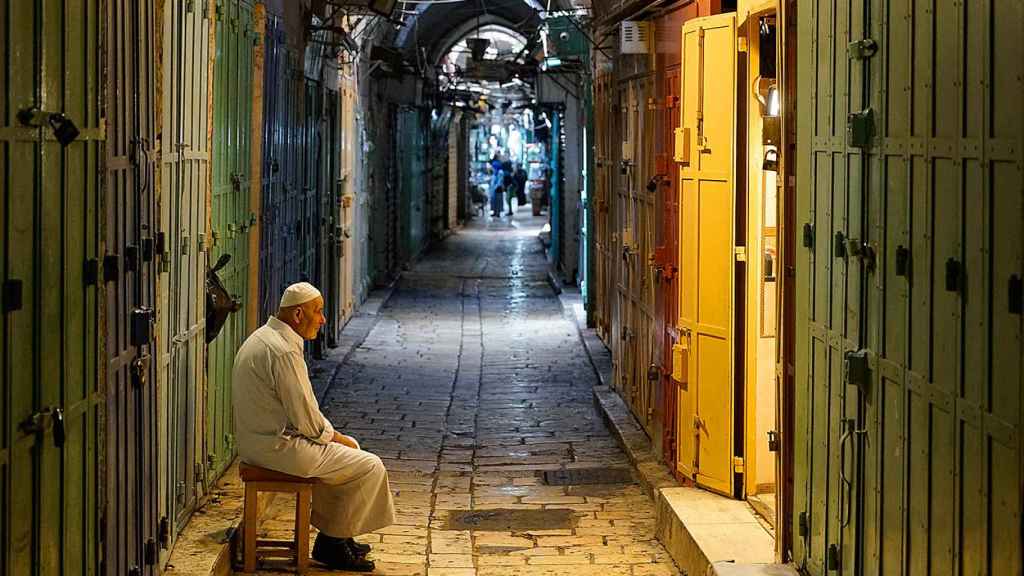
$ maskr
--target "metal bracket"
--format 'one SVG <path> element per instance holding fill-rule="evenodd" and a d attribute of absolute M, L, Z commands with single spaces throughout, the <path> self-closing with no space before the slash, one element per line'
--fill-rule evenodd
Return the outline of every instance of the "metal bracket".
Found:
<path fill-rule="evenodd" d="M 870 146 L 874 133 L 874 124 L 873 111 L 870 107 L 861 111 L 849 113 L 847 120 L 847 140 L 849 146 L 857 148 L 866 148 Z"/>
<path fill-rule="evenodd" d="M 814 248 L 815 233 L 814 225 L 810 223 L 805 223 L 803 226 L 802 245 L 806 248 Z"/>
<path fill-rule="evenodd" d="M 844 359 L 844 370 L 847 384 L 856 386 L 861 390 L 865 392 L 869 390 L 871 381 L 871 361 L 870 357 L 871 353 L 868 349 L 859 349 L 861 350 L 847 352 Z"/>
<path fill-rule="evenodd" d="M 2 290 L 3 304 L 3 312 L 7 313 L 21 310 L 23 306 L 23 281 L 19 279 L 9 279 L 4 281 Z"/>

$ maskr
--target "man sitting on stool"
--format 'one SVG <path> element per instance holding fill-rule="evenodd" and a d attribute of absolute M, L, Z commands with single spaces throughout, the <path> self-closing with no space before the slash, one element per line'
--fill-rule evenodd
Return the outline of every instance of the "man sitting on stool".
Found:
<path fill-rule="evenodd" d="M 233 404 L 236 445 L 241 459 L 250 464 L 296 476 L 319 479 L 313 490 L 311 523 L 320 531 L 312 551 L 313 559 L 335 569 L 370 572 L 375 564 L 365 558 L 371 547 L 355 541 L 352 537 L 386 527 L 394 522 L 394 508 L 387 473 L 380 458 L 361 449 L 355 439 L 337 432 L 320 410 L 311 385 L 303 355 L 304 340 L 314 340 L 325 321 L 323 314 L 324 301 L 319 291 L 308 282 L 290 285 L 282 296 L 277 315 L 249 336 L 237 353 L 233 370 Z"/>

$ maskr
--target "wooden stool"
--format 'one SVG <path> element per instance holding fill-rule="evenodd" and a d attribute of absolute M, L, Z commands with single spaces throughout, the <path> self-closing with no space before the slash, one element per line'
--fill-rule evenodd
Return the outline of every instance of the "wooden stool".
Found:
<path fill-rule="evenodd" d="M 251 573 L 256 571 L 257 557 L 294 558 L 297 571 L 301 574 L 308 568 L 311 503 L 313 486 L 319 481 L 315 478 L 303 478 L 255 466 L 243 462 L 239 464 L 240 477 L 245 486 L 243 529 L 243 554 L 244 572 Z M 258 496 L 259 492 L 292 493 L 296 495 L 295 535 L 293 541 L 281 540 L 257 540 L 258 510 Z"/>

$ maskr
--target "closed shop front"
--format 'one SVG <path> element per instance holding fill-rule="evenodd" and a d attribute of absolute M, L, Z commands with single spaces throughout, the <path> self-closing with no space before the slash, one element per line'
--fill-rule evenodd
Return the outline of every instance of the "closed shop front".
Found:
<path fill-rule="evenodd" d="M 108 472 L 101 467 L 103 394 L 108 330 L 100 314 L 104 301 L 101 226 L 102 175 L 105 159 L 102 105 L 106 92 L 102 79 L 101 45 L 105 16 L 94 3 L 50 3 L 4 0 L 0 2 L 0 57 L 5 66 L 5 82 L 0 89 L 0 179 L 4 196 L 0 206 L 0 269 L 2 273 L 0 352 L 0 409 L 5 427 L 0 442 L 0 572 L 14 575 L 96 573 L 99 565 L 100 511 L 109 496 L 102 481 Z"/>
<path fill-rule="evenodd" d="M 214 109 L 212 140 L 212 178 L 210 227 L 212 243 L 210 258 L 211 267 L 225 254 L 231 259 L 218 273 L 228 293 L 243 299 L 248 293 L 249 230 L 256 220 L 249 206 L 253 65 L 253 49 L 258 37 L 252 19 L 252 6 L 245 0 L 226 0 L 217 4 L 215 20 Z M 216 339 L 210 344 L 207 361 L 208 381 L 206 393 L 207 438 L 207 482 L 212 482 L 230 463 L 234 455 L 231 409 L 231 373 L 235 353 L 248 333 L 245 312 L 230 314 Z M 243 301 L 243 307 L 256 304 Z"/>
<path fill-rule="evenodd" d="M 798 250 L 794 558 L 812 574 L 917 574 L 940 573 L 1019 574 L 1022 569 L 1021 534 L 1022 305 L 1021 278 L 1024 273 L 1024 79 L 1020 42 L 1024 13 L 1019 2 L 924 4 L 900 0 L 879 11 L 859 1 L 840 5 L 819 2 L 799 7 L 801 98 L 799 102 L 797 225 L 803 227 L 803 245 Z"/>
<path fill-rule="evenodd" d="M 196 505 L 203 488 L 196 474 L 197 467 L 205 465 L 204 453 L 202 391 L 206 379 L 205 360 L 205 301 L 204 282 L 209 241 L 206 227 L 210 155 L 207 130 L 210 120 L 208 105 L 209 73 L 209 13 L 199 4 L 177 0 L 164 3 L 161 24 L 162 33 L 160 175 L 160 229 L 162 236 L 158 290 L 158 386 L 160 402 L 160 453 L 157 491 L 160 495 L 160 515 L 166 531 L 160 538 L 161 545 L 167 547 Z"/>
<path fill-rule="evenodd" d="M 154 367 L 157 346 L 154 335 L 157 266 L 156 242 L 157 136 L 159 132 L 156 99 L 156 61 L 149 56 L 154 53 L 156 11 L 151 2 L 132 3 L 117 1 L 107 4 L 106 119 L 108 128 L 106 144 L 102 276 L 105 291 L 104 308 L 106 378 L 105 449 L 103 521 L 104 525 L 103 560 L 108 574 L 154 574 L 158 560 L 157 537 L 158 491 L 151 489 L 157 482 L 158 435 L 157 418 L 158 399 Z"/>

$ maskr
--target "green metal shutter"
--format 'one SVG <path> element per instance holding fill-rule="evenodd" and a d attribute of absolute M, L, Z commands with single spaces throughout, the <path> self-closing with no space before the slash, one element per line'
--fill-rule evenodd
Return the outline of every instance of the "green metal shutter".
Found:
<path fill-rule="evenodd" d="M 4 195 L 0 207 L 0 273 L 3 281 L 0 344 L 0 405 L 4 429 L 0 437 L 0 572 L 11 574 L 95 574 L 98 566 L 99 457 L 102 395 L 100 385 L 99 296 L 94 271 L 98 271 L 101 179 L 104 131 L 101 115 L 101 15 L 97 3 L 0 0 L 0 55 L 7 81 L 0 91 L 0 176 Z M 18 120 L 18 112 L 30 108 L 63 113 L 82 131 L 76 140 L 65 148 L 55 140 L 49 127 L 28 127 Z M 58 446 L 56 409 L 63 411 L 64 448 Z M 40 425 L 38 433 L 28 429 L 33 422 Z"/>
<path fill-rule="evenodd" d="M 224 254 L 231 255 L 231 261 L 219 274 L 228 292 L 240 298 L 248 293 L 248 232 L 250 224 L 249 193 L 250 153 L 254 31 L 251 5 L 243 0 L 227 0 L 217 3 L 214 74 L 214 117 L 212 169 L 212 247 L 211 262 L 215 262 Z M 209 345 L 207 403 L 207 483 L 214 481 L 230 463 L 234 455 L 231 401 L 231 375 L 235 353 L 248 333 L 243 312 L 230 315 L 218 337 Z"/>
<path fill-rule="evenodd" d="M 164 239 L 158 300 L 158 329 L 160 352 L 158 363 L 159 391 L 164 418 L 160 421 L 160 515 L 168 519 L 168 531 L 164 545 L 169 545 L 196 505 L 203 487 L 197 483 L 197 466 L 201 469 L 203 418 L 200 393 L 205 379 L 204 361 L 205 275 L 208 241 L 206 231 L 210 153 L 208 145 L 209 33 L 209 13 L 202 2 L 169 0 L 164 3 L 161 25 L 163 42 L 161 75 L 162 83 L 160 226 Z"/>
<path fill-rule="evenodd" d="M 1021 572 L 1022 379 L 1024 354 L 1020 283 L 1024 270 L 1024 64 L 1018 36 L 1024 24 L 1024 7 L 1010 0 L 979 4 L 898 1 L 883 4 L 817 2 L 799 11 L 800 76 L 797 223 L 806 227 L 806 246 L 798 262 L 795 558 L 812 573 L 914 574 L 937 573 L 1014 574 Z M 862 347 L 869 350 L 869 375 L 859 387 L 847 377 L 843 353 Z"/>

